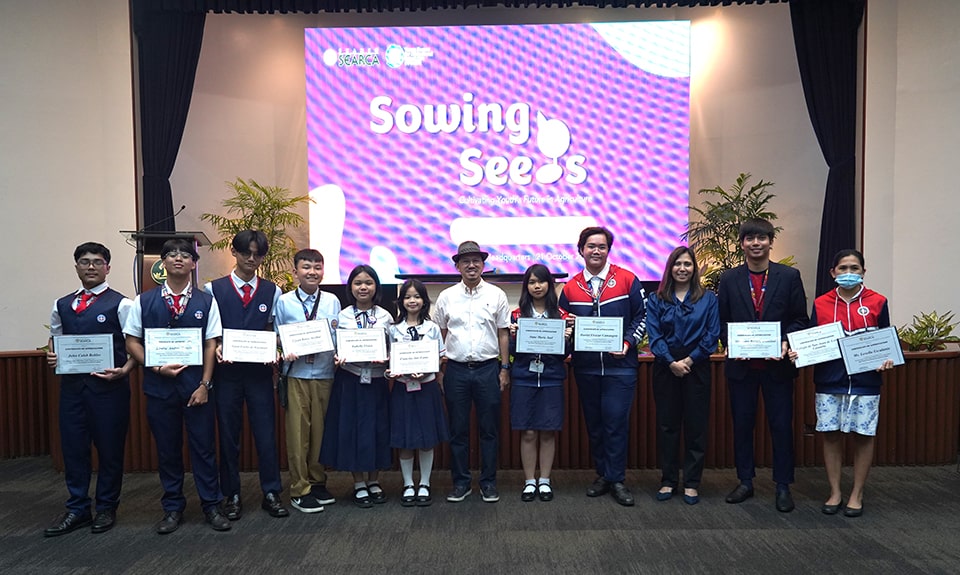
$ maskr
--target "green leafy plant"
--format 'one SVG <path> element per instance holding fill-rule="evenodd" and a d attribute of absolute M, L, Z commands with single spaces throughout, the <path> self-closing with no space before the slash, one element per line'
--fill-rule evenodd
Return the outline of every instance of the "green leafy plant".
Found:
<path fill-rule="evenodd" d="M 908 326 L 901 327 L 898 332 L 901 342 L 906 345 L 908 351 L 932 351 L 944 349 L 946 343 L 955 343 L 960 342 L 960 337 L 951 334 L 960 322 L 953 322 L 954 315 L 951 311 L 941 316 L 935 311 L 913 315 L 913 322 Z"/>
<path fill-rule="evenodd" d="M 681 237 L 696 252 L 701 271 L 702 282 L 706 288 L 716 290 L 721 275 L 725 271 L 741 264 L 745 258 L 738 238 L 740 224 L 747 219 L 758 218 L 774 222 L 778 216 L 768 209 L 768 204 L 776 196 L 768 191 L 775 184 L 761 179 L 748 187 L 751 173 L 740 173 L 734 184 L 727 189 L 720 186 L 698 190 L 698 194 L 710 198 L 704 201 L 702 207 L 691 206 L 691 211 L 699 217 L 695 220 L 691 219 L 686 231 Z M 778 262 L 787 265 L 795 265 L 794 258 L 790 256 Z M 777 233 L 783 228 L 775 227 Z"/>
<path fill-rule="evenodd" d="M 291 196 L 288 189 L 275 186 L 264 186 L 252 179 L 248 181 L 238 177 L 234 182 L 225 182 L 234 193 L 220 203 L 227 210 L 227 215 L 204 213 L 200 219 L 211 223 L 220 235 L 220 239 L 211 245 L 212 250 L 225 250 L 230 248 L 233 237 L 239 232 L 247 229 L 260 230 L 266 234 L 270 248 L 261 265 L 259 273 L 286 291 L 293 289 L 292 261 L 297 249 L 295 242 L 287 235 L 287 230 L 301 226 L 305 220 L 296 210 L 299 205 L 312 201 L 307 195 Z"/>

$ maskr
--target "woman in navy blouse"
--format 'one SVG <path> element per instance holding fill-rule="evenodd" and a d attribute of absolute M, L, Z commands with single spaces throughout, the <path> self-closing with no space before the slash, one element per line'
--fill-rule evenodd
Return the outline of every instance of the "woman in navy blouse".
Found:
<path fill-rule="evenodd" d="M 700 272 L 694 252 L 690 248 L 682 246 L 673 250 L 668 258 L 658 290 L 647 300 L 647 330 L 651 351 L 655 357 L 653 369 L 653 387 L 657 419 L 657 442 L 662 472 L 661 487 L 656 497 L 660 502 L 670 499 L 679 489 L 679 456 L 681 424 L 684 438 L 683 485 L 683 501 L 691 506 L 699 502 L 699 489 L 707 444 L 707 427 L 711 389 L 710 353 L 716 352 L 720 328 L 717 298 L 713 292 L 704 289 L 700 282 Z"/>

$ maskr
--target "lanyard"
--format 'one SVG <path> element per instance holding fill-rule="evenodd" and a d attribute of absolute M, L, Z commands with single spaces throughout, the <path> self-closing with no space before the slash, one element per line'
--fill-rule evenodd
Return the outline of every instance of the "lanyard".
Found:
<path fill-rule="evenodd" d="M 748 271 L 748 281 L 750 289 L 751 297 L 754 306 L 756 317 L 759 319 L 763 306 L 763 302 L 765 294 L 769 272 L 769 268 L 764 271 L 763 280 L 759 296 L 759 298 L 755 291 L 753 279 L 753 273 Z"/>
<path fill-rule="evenodd" d="M 306 321 L 310 321 L 315 319 L 320 299 L 319 289 L 315 295 L 315 301 L 312 310 L 308 312 L 308 308 L 303 299 L 300 298 L 299 292 L 299 288 L 297 288 L 294 293 L 299 302 L 301 303 Z"/>

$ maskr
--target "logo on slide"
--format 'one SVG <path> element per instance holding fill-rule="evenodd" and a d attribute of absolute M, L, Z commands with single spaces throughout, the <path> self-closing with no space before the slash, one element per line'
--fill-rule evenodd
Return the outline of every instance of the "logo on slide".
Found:
<path fill-rule="evenodd" d="M 403 65 L 405 58 L 405 52 L 403 47 L 395 44 L 390 44 L 385 50 L 384 55 L 387 66 L 391 68 L 397 68 Z"/>

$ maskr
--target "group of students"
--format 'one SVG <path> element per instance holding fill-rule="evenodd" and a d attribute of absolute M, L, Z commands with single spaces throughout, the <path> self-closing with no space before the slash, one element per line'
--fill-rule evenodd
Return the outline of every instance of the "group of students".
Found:
<path fill-rule="evenodd" d="M 319 287 L 323 279 L 323 255 L 309 248 L 294 255 L 295 289 L 287 293 L 255 274 L 269 247 L 263 232 L 244 230 L 233 240 L 234 271 L 196 291 L 190 281 L 199 256 L 190 241 L 170 240 L 160 250 L 167 281 L 131 301 L 107 286 L 111 252 L 99 243 L 78 245 L 73 257 L 83 287 L 56 301 L 51 314 L 50 366 L 57 366 L 54 336 L 99 333 L 113 334 L 115 367 L 98 373 L 63 375 L 60 402 L 61 437 L 69 497 L 65 510 L 43 534 L 54 537 L 88 525 L 95 534 L 109 530 L 115 521 L 122 480 L 124 443 L 129 419 L 129 372 L 145 362 L 144 329 L 200 327 L 204 341 L 202 365 L 157 365 L 143 368 L 148 420 L 157 446 L 164 515 L 155 530 L 169 534 L 181 524 L 184 509 L 182 445 L 185 426 L 197 489 L 207 523 L 221 531 L 242 516 L 239 470 L 240 436 L 244 403 L 257 448 L 263 509 L 276 518 L 289 515 L 280 497 L 282 487 L 275 439 L 273 365 L 224 362 L 220 340 L 223 329 L 278 330 L 280 325 L 326 319 L 331 329 L 381 329 L 389 342 L 434 340 L 447 368 L 433 374 L 392 374 L 386 362 L 347 362 L 333 351 L 300 357 L 287 352 L 281 367 L 281 402 L 284 406 L 291 506 L 308 514 L 336 501 L 326 488 L 325 466 L 353 474 L 353 504 L 365 508 L 387 501 L 377 474 L 392 465 L 392 449 L 399 450 L 403 506 L 431 505 L 431 476 L 436 445 L 450 440 L 454 489 L 446 500 L 459 502 L 471 493 L 466 459 L 470 401 L 477 404 L 481 441 L 481 490 L 484 501 L 499 501 L 495 478 L 500 394 L 510 386 L 511 427 L 521 431 L 522 501 L 552 501 L 551 471 L 563 418 L 567 358 L 572 363 L 598 477 L 586 490 L 592 498 L 609 492 L 621 505 L 634 505 L 633 496 L 624 484 L 628 420 L 636 386 L 636 346 L 646 331 L 655 361 L 652 373 L 662 477 L 656 500 L 667 501 L 682 490 L 684 503 L 697 504 L 706 450 L 711 387 L 709 361 L 730 322 L 779 321 L 783 340 L 781 356 L 764 360 L 726 360 L 738 483 L 725 501 L 738 504 L 753 496 L 753 438 L 759 393 L 763 396 L 773 442 L 777 510 L 792 511 L 794 352 L 787 348 L 786 334 L 809 326 L 804 290 L 797 270 L 769 261 L 775 230 L 765 219 L 743 222 L 739 240 L 746 263 L 723 274 L 717 295 L 701 287 L 699 267 L 692 249 L 680 246 L 670 254 L 657 292 L 647 299 L 634 274 L 607 262 L 614 235 L 605 228 L 585 228 L 577 245 L 586 267 L 558 293 L 552 272 L 540 263 L 529 267 L 523 277 L 519 306 L 506 319 L 503 293 L 480 278 L 486 254 L 473 242 L 463 242 L 453 259 L 464 280 L 441 294 L 435 322 L 425 285 L 409 279 L 399 288 L 396 317 L 379 305 L 383 294 L 377 272 L 367 264 L 354 267 L 347 280 L 347 307 Z M 824 456 L 831 492 L 821 511 L 855 517 L 863 512 L 863 488 L 871 462 L 879 408 L 880 370 L 848 376 L 841 359 L 815 366 L 817 430 L 824 433 Z M 857 250 L 843 250 L 830 270 L 839 286 L 815 300 L 812 324 L 840 322 L 847 335 L 890 325 L 886 298 L 862 286 L 865 262 Z M 573 321 L 578 314 L 624 316 L 624 350 L 610 353 L 572 351 Z M 517 325 L 520 318 L 567 319 L 564 354 L 532 354 L 516 352 Z M 841 492 L 842 432 L 856 436 L 854 487 L 844 506 Z M 99 471 L 93 515 L 89 494 L 92 444 L 98 448 Z M 497 371 L 487 365 L 500 359 L 499 379 L 482 382 Z M 471 309 L 469 318 L 451 318 L 454 309 Z M 220 436 L 219 470 L 215 450 L 215 426 Z M 477 346 L 478 334 L 490 334 L 490 341 Z M 419 461 L 420 479 L 414 482 L 415 458 Z M 489 384 L 497 398 L 484 398 Z"/>

